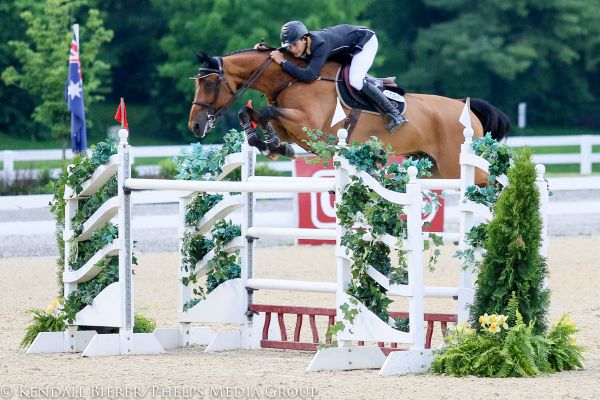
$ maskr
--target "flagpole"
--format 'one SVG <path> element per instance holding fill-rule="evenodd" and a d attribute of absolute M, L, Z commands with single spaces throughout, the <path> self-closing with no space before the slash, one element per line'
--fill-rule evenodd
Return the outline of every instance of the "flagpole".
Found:
<path fill-rule="evenodd" d="M 124 99 L 122 96 L 120 99 L 121 123 L 121 129 L 125 129 L 125 118 L 124 111 L 125 113 Z"/>

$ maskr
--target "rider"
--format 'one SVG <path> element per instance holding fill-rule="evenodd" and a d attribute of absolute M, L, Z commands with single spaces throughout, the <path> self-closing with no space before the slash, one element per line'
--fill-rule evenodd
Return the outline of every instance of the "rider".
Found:
<path fill-rule="evenodd" d="M 365 78 L 374 60 L 378 47 L 378 42 L 374 31 L 362 26 L 340 25 L 324 29 L 309 32 L 305 25 L 299 21 L 291 21 L 284 24 L 281 30 L 281 47 L 286 49 L 295 57 L 307 61 L 307 66 L 303 68 L 291 62 L 286 61 L 283 54 L 278 50 L 272 51 L 269 56 L 276 62 L 281 65 L 284 71 L 303 82 L 311 82 L 318 79 L 322 68 L 327 60 L 350 56 L 352 59 L 350 64 L 349 79 L 350 85 L 373 102 L 389 119 L 386 128 L 391 132 L 408 122 L 375 85 L 368 82 Z"/>

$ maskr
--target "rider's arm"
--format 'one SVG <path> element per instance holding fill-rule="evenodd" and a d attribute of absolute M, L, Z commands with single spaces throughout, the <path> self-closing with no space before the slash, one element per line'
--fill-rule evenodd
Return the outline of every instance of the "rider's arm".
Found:
<path fill-rule="evenodd" d="M 292 62 L 288 61 L 282 63 L 283 70 L 302 82 L 311 82 L 319 78 L 321 68 L 323 67 L 327 60 L 328 52 L 325 48 L 325 46 L 320 45 L 313 48 L 313 53 L 311 59 L 306 67 L 301 67 Z"/>

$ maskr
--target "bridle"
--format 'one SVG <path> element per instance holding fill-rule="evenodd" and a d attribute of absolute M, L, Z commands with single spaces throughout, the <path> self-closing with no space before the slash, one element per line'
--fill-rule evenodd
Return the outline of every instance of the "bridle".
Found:
<path fill-rule="evenodd" d="M 195 105 L 207 108 L 207 118 L 208 130 L 215 128 L 216 119 L 238 98 L 252 85 L 267 68 L 271 62 L 270 56 L 265 60 L 242 85 L 237 91 L 233 90 L 231 86 L 225 77 L 224 74 L 222 57 L 212 57 L 217 63 L 217 69 L 211 68 L 199 68 L 198 74 L 190 79 L 198 80 L 213 74 L 218 76 L 213 98 L 211 102 L 207 102 L 193 101 L 191 105 Z M 218 109 L 216 108 L 216 104 L 220 91 L 221 83 L 224 83 L 227 88 L 232 95 L 231 99 Z"/>

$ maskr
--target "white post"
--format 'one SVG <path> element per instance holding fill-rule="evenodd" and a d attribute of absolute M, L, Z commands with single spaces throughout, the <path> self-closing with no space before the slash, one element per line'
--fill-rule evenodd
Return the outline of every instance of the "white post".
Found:
<path fill-rule="evenodd" d="M 252 344 L 252 333 L 253 315 L 249 312 L 249 308 L 253 303 L 253 291 L 246 288 L 248 280 L 254 276 L 254 238 L 248 235 L 248 229 L 254 225 L 254 204 L 255 198 L 253 192 L 246 192 L 243 197 L 244 198 L 241 225 L 241 235 L 244 240 L 244 246 L 241 250 L 241 287 L 243 288 L 242 299 L 243 309 L 240 310 L 241 315 L 246 315 L 246 327 L 241 330 L 243 336 L 241 343 L 244 348 L 250 348 Z M 254 148 L 249 145 L 246 140 L 242 145 L 242 154 L 244 158 L 241 168 L 241 180 L 247 182 L 250 176 L 254 176 L 255 170 L 255 157 Z"/>
<path fill-rule="evenodd" d="M 518 105 L 518 128 L 522 128 L 521 129 L 526 127 L 526 117 L 527 103 L 521 101 Z"/>
<path fill-rule="evenodd" d="M 580 173 L 588 175 L 592 173 L 592 135 L 582 135 L 581 138 L 580 153 L 581 151 L 580 168 Z"/>
<path fill-rule="evenodd" d="M 536 176 L 536 185 L 537 185 L 540 197 L 540 212 L 542 220 L 542 242 L 540 248 L 540 255 L 543 257 L 547 257 L 548 251 L 548 214 L 547 212 L 549 200 L 549 188 L 544 176 L 545 172 L 545 167 L 542 163 L 535 166 Z"/>
<path fill-rule="evenodd" d="M 71 241 L 75 240 L 72 225 L 72 221 L 78 209 L 78 198 L 74 196 L 74 192 L 72 188 L 66 185 L 64 194 L 65 204 L 63 239 L 64 243 L 64 262 L 63 277 L 65 273 L 72 270 L 72 267 L 70 263 L 71 251 Z M 67 325 L 65 341 L 66 350 L 69 352 L 76 352 L 75 336 L 78 327 L 74 325 Z M 71 293 L 77 289 L 77 283 L 65 282 L 63 278 L 64 292 L 64 298 L 66 299 Z M 68 172 L 70 175 L 73 165 L 68 165 Z"/>
<path fill-rule="evenodd" d="M 475 167 L 464 163 L 461 158 L 460 194 L 459 203 L 460 216 L 459 219 L 459 250 L 466 250 L 467 246 L 465 239 L 467 234 L 474 224 L 474 216 L 473 212 L 466 210 L 464 206 L 466 200 L 465 195 L 467 187 L 473 185 L 475 181 Z M 465 270 L 461 269 L 459 272 L 459 281 L 458 308 L 457 313 L 459 322 L 467 321 L 469 317 L 468 310 L 468 305 L 472 303 L 474 296 L 473 269 Z M 471 147 L 473 134 L 473 128 L 465 128 L 463 132 L 465 140 L 461 147 L 461 154 L 474 154 Z"/>
<path fill-rule="evenodd" d="M 407 171 L 409 175 L 409 182 L 406 188 L 406 192 L 410 199 L 410 204 L 405 207 L 407 217 L 407 221 L 408 267 L 408 275 L 409 285 L 412 289 L 412 295 L 409 299 L 409 331 L 412 336 L 413 342 L 411 346 L 411 350 L 423 350 L 425 346 L 424 313 L 424 286 L 423 263 L 422 208 L 423 197 L 421 189 L 421 185 L 417 179 L 417 175 L 418 171 L 416 167 L 410 166 Z"/>
<path fill-rule="evenodd" d="M 186 208 L 193 200 L 194 196 L 198 193 L 192 193 L 179 199 L 179 227 L 178 231 L 179 269 L 177 272 L 177 277 L 179 288 L 179 305 L 178 312 L 183 312 L 183 306 L 192 299 L 192 291 L 191 282 L 184 286 L 182 279 L 186 273 L 183 267 L 183 257 L 182 253 L 183 245 L 183 239 L 188 229 L 185 222 Z M 192 324 L 189 322 L 179 322 L 179 346 L 189 346 L 191 343 L 191 336 Z M 193 271 L 189 270 L 187 272 L 188 276 Z"/>
<path fill-rule="evenodd" d="M 336 214 L 336 280 L 337 284 L 336 299 L 336 322 L 343 322 L 344 320 L 340 307 L 345 303 L 345 294 L 351 282 L 351 265 L 347 258 L 340 256 L 341 252 L 347 249 L 341 245 L 342 238 L 346 232 Z M 342 202 L 342 191 L 350 181 L 349 172 L 336 164 L 343 159 L 339 154 L 334 155 L 335 179 L 335 208 L 338 209 L 338 205 Z M 339 129 L 337 133 L 338 139 L 338 148 L 345 148 L 347 144 L 346 140 L 348 136 L 347 129 Z M 352 346 L 352 341 L 345 341 L 339 340 L 338 347 L 347 347 Z"/>
<path fill-rule="evenodd" d="M 4 150 L 3 153 L 3 170 L 4 174 L 3 179 L 5 188 L 9 187 L 14 181 L 14 152 L 10 150 Z"/>
<path fill-rule="evenodd" d="M 133 345 L 134 306 L 133 289 L 132 261 L 133 255 L 133 242 L 131 232 L 131 191 L 125 188 L 125 181 L 130 178 L 131 170 L 129 155 L 130 148 L 127 141 L 128 137 L 128 132 L 125 128 L 118 131 L 120 140 L 118 147 L 119 162 L 118 185 L 119 206 L 118 215 L 118 232 L 120 244 L 119 253 L 119 283 L 122 305 L 119 331 L 120 343 L 120 354 L 132 354 L 134 350 Z"/>

